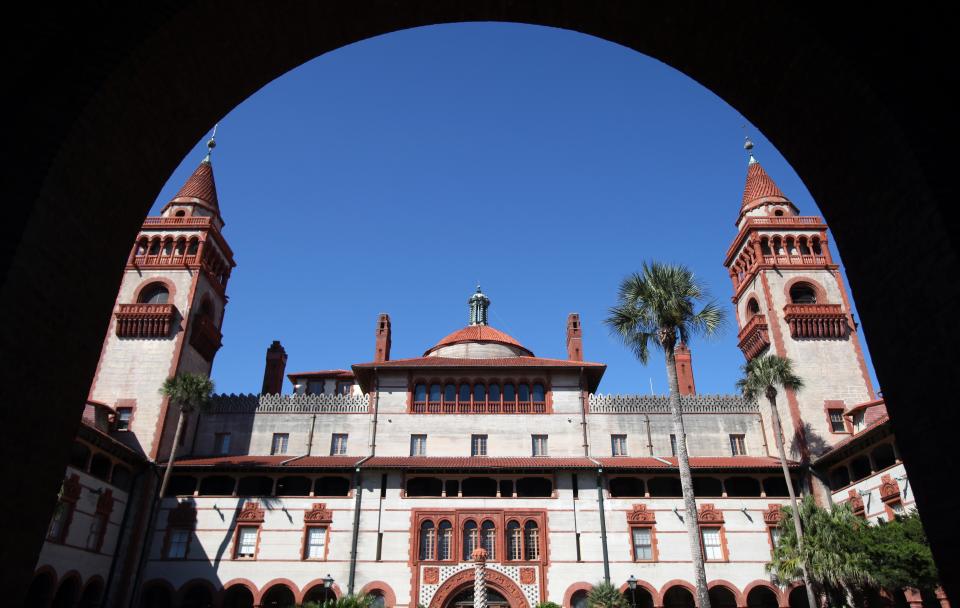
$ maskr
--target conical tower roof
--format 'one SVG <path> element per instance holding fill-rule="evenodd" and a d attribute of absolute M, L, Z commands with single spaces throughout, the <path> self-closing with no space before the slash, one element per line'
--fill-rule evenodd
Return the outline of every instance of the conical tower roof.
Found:
<path fill-rule="evenodd" d="M 170 202 L 170 204 L 195 204 L 205 207 L 219 215 L 219 207 L 216 186 L 211 161 L 204 159 Z"/>
<path fill-rule="evenodd" d="M 766 205 L 788 205 L 794 212 L 798 213 L 796 206 L 789 200 L 752 154 L 753 144 L 748 137 L 743 145 L 749 155 L 748 168 L 741 206 L 737 222 L 738 224 L 746 213 L 756 208 Z"/>

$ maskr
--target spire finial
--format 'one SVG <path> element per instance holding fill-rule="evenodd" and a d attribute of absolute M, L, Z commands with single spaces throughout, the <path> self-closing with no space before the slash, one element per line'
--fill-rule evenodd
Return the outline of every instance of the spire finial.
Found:
<path fill-rule="evenodd" d="M 488 325 L 487 313 L 490 303 L 490 299 L 482 293 L 481 288 L 478 281 L 476 292 L 469 298 L 468 302 L 470 309 L 470 325 Z"/>
<path fill-rule="evenodd" d="M 208 150 L 206 157 L 205 156 L 204 162 L 210 163 L 213 151 L 216 146 L 215 137 L 218 124 L 215 124 L 210 138 L 206 143 Z"/>
<path fill-rule="evenodd" d="M 747 152 L 749 156 L 748 164 L 750 165 L 754 164 L 758 162 L 754 156 L 752 151 L 754 147 L 754 145 L 748 134 L 747 129 L 745 124 L 743 127 L 745 134 L 744 148 Z"/>

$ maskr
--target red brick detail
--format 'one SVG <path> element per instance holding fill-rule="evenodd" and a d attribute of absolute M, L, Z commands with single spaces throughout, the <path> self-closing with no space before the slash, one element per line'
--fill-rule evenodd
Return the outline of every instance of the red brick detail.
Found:
<path fill-rule="evenodd" d="M 632 511 L 627 513 L 627 519 L 628 523 L 633 523 L 656 524 L 656 519 L 655 512 L 649 510 L 646 504 L 634 504 Z"/>
<path fill-rule="evenodd" d="M 532 357 L 533 353 L 527 349 L 514 338 L 503 332 L 487 325 L 471 325 L 450 334 L 443 338 L 435 345 L 426 351 L 423 356 L 426 357 L 435 350 L 442 347 L 467 342 L 489 342 L 502 344 L 516 347 L 525 351 L 525 354 Z"/>
<path fill-rule="evenodd" d="M 100 515 L 109 515 L 112 511 L 114 506 L 115 500 L 111 489 L 105 489 L 97 501 L 95 512 Z M 105 527 L 101 530 L 105 531 Z"/>
<path fill-rule="evenodd" d="M 473 585 L 474 581 L 474 573 L 472 569 L 458 572 L 444 582 L 434 595 L 428 608 L 441 608 L 449 603 L 449 600 L 461 591 Z M 530 608 L 519 586 L 502 573 L 492 570 L 486 570 L 486 583 L 506 598 L 510 604 L 510 608 Z"/>
<path fill-rule="evenodd" d="M 80 496 L 82 488 L 77 474 L 73 474 L 63 482 L 61 500 L 68 503 L 76 503 Z"/>
<path fill-rule="evenodd" d="M 375 332 L 376 340 L 376 344 L 374 361 L 377 362 L 389 361 L 392 341 L 392 334 L 390 318 L 388 314 L 383 313 L 379 315 Z"/>
<path fill-rule="evenodd" d="M 332 511 L 326 508 L 326 503 L 313 503 L 312 508 L 304 513 L 304 523 L 321 524 L 327 524 L 332 523 Z"/>
<path fill-rule="evenodd" d="M 769 525 L 778 525 L 783 518 L 782 505 L 778 504 L 768 504 L 768 509 L 763 512 L 764 522 Z"/>
<path fill-rule="evenodd" d="M 724 522 L 723 512 L 715 508 L 714 504 L 710 503 L 703 503 L 698 510 L 698 522 L 702 524 L 723 524 Z"/>
<path fill-rule="evenodd" d="M 263 380 L 261 394 L 269 394 L 271 395 L 280 394 L 282 391 L 287 355 L 284 348 L 279 341 L 274 340 L 266 352 L 266 360 Z"/>
<path fill-rule="evenodd" d="M 582 591 L 589 593 L 593 587 L 590 583 L 582 582 L 578 582 L 570 585 L 565 592 L 562 604 L 562 608 L 572 608 L 572 603 L 573 597 L 577 592 Z M 656 590 L 654 589 L 651 594 L 652 597 L 657 598 Z M 657 605 L 656 600 L 655 600 L 653 605 Z"/>
<path fill-rule="evenodd" d="M 260 507 L 259 503 L 252 501 L 248 501 L 244 503 L 241 511 L 237 516 L 237 522 L 246 524 L 253 523 L 263 523 L 265 517 L 265 513 L 264 509 Z"/>
<path fill-rule="evenodd" d="M 865 510 L 863 499 L 855 489 L 848 489 L 848 501 L 850 504 L 854 514 L 863 517 Z"/>
<path fill-rule="evenodd" d="M 755 314 L 738 333 L 738 346 L 743 353 L 747 360 L 751 360 L 770 346 L 769 330 L 766 315 L 762 314 Z"/>
<path fill-rule="evenodd" d="M 566 341 L 568 360 L 573 361 L 583 361 L 582 332 L 582 327 L 580 321 L 579 313 L 570 313 L 567 320 Z"/>
<path fill-rule="evenodd" d="M 843 312 L 841 304 L 786 304 L 784 308 L 784 318 L 790 328 L 791 336 L 795 339 L 817 338 L 822 339 L 845 339 L 850 332 L 850 328 L 847 315 Z"/>
<path fill-rule="evenodd" d="M 193 316 L 192 330 L 190 338 L 190 343 L 201 356 L 208 361 L 211 361 L 222 344 L 222 335 L 213 320 L 205 314 L 199 313 Z"/>
<path fill-rule="evenodd" d="M 891 502 L 900 500 L 901 495 L 899 486 L 895 480 L 888 474 L 884 474 L 881 479 L 881 484 L 879 488 L 880 497 L 883 502 Z"/>
<path fill-rule="evenodd" d="M 122 338 L 164 338 L 169 336 L 175 319 L 176 307 L 172 304 L 119 304 L 118 309 L 115 314 L 117 322 L 115 327 L 116 335 Z"/>
<path fill-rule="evenodd" d="M 423 571 L 423 583 L 430 585 L 437 584 L 439 581 L 439 567 L 425 567 Z"/>
<path fill-rule="evenodd" d="M 394 608 L 396 605 L 396 597 L 395 593 L 390 585 L 383 581 L 378 580 L 369 582 L 362 587 L 359 593 L 368 595 L 380 592 L 384 599 L 384 604 L 385 608 Z M 340 597 L 339 592 L 337 597 Z"/>
<path fill-rule="evenodd" d="M 519 575 L 519 580 L 521 584 L 527 585 L 532 584 L 536 582 L 536 569 L 528 567 L 524 567 L 520 568 Z"/>
<path fill-rule="evenodd" d="M 692 355 L 688 346 L 681 342 L 675 347 L 675 359 L 680 395 L 692 395 L 696 394 L 694 376 L 692 366 Z"/>

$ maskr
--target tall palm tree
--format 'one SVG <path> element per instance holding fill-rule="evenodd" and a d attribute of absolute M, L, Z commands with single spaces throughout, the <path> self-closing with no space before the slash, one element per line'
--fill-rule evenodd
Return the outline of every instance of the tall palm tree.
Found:
<path fill-rule="evenodd" d="M 752 359 L 743 365 L 742 371 L 743 375 L 737 382 L 737 387 L 748 401 L 756 402 L 761 394 L 765 395 L 769 403 L 774 431 L 774 437 L 793 512 L 798 513 L 797 501 L 787 462 L 784 444 L 783 432 L 776 399 L 778 393 L 777 386 L 796 392 L 800 391 L 804 385 L 803 380 L 793 372 L 791 360 L 774 354 L 767 354 Z M 816 606 L 814 593 L 805 564 L 801 561 L 799 565 L 803 578 L 810 608 Z M 793 521 L 799 551 L 802 555 L 803 533 L 800 518 L 794 516 Z"/>
<path fill-rule="evenodd" d="M 158 498 L 164 497 L 166 492 L 179 445 L 186 413 L 197 411 L 204 411 L 208 406 L 215 387 L 211 379 L 205 375 L 184 372 L 165 380 L 159 392 L 180 409 L 178 420 L 169 458 L 167 462 Z"/>
<path fill-rule="evenodd" d="M 643 264 L 641 272 L 626 277 L 620 285 L 617 304 L 610 308 L 606 323 L 614 335 L 620 338 L 642 363 L 648 362 L 651 343 L 664 352 L 669 385 L 671 414 L 677 446 L 677 452 L 687 528 L 698 596 L 697 605 L 701 608 L 710 608 L 696 507 L 682 414 L 675 357 L 675 351 L 678 341 L 685 343 L 695 334 L 709 336 L 718 333 L 724 322 L 724 312 L 711 300 L 697 310 L 700 301 L 707 298 L 707 290 L 686 266 L 651 262 Z"/>

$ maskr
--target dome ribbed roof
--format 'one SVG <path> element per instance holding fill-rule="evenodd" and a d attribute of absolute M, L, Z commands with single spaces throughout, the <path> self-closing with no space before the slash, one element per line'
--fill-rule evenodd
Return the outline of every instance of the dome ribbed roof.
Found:
<path fill-rule="evenodd" d="M 509 335 L 501 331 L 486 325 L 472 325 L 463 328 L 448 335 L 424 353 L 425 356 L 439 348 L 456 344 L 468 342 L 476 342 L 497 343 L 519 348 L 527 352 L 532 356 L 532 352 L 527 349 L 515 339 Z"/>

